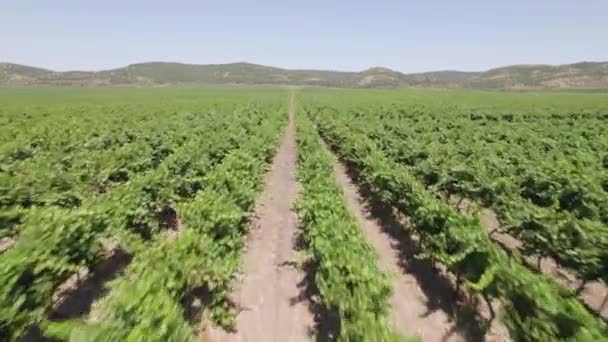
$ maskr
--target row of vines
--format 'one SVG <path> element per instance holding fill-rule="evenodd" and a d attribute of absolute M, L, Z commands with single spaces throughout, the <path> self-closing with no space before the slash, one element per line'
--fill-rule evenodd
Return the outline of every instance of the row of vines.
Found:
<path fill-rule="evenodd" d="M 157 112 L 132 115 L 121 106 L 105 109 L 104 115 L 95 116 L 94 105 L 84 110 L 71 108 L 74 112 L 38 115 L 28 131 L 20 120 L 30 120 L 27 116 L 12 113 L 14 137 L 1 146 L 0 195 L 2 210 L 2 236 L 16 242 L 0 254 L 0 340 L 17 340 L 37 329 L 46 337 L 76 341 L 138 340 L 155 341 L 183 341 L 196 339 L 196 328 L 185 315 L 184 299 L 195 292 L 208 294 L 203 309 L 207 317 L 219 325 L 231 326 L 235 312 L 226 302 L 228 287 L 238 268 L 248 215 L 286 120 L 285 107 L 274 96 L 264 101 L 233 99 L 234 103 L 220 105 L 207 99 L 187 111 L 161 107 Z M 119 277 L 107 284 L 107 293 L 97 300 L 86 315 L 65 320 L 53 315 L 59 289 L 75 275 L 92 270 L 118 248 L 129 255 L 130 262 Z M 66 126 L 53 126 L 54 118 Z M 49 120 L 46 126 L 37 121 Z"/>
<path fill-rule="evenodd" d="M 373 189 L 389 204 L 408 217 L 420 239 L 422 258 L 428 258 L 443 265 L 460 279 L 468 290 L 481 294 L 490 303 L 500 301 L 502 319 L 516 340 L 528 341 L 605 339 L 608 335 L 606 325 L 579 302 L 575 293 L 562 287 L 551 279 L 528 268 L 518 254 L 508 254 L 491 239 L 475 213 L 462 213 L 447 202 L 446 194 L 472 199 L 497 211 L 504 229 L 525 241 L 524 253 L 554 257 L 562 265 L 574 268 L 583 279 L 605 280 L 607 260 L 606 189 L 602 186 L 606 171 L 603 160 L 607 142 L 603 134 L 604 119 L 601 113 L 517 115 L 495 111 L 463 113 L 459 108 L 442 108 L 448 112 L 433 112 L 423 105 L 375 105 L 368 103 L 355 106 L 334 100 L 310 101 L 307 112 L 330 147 L 361 176 L 358 181 Z"/>

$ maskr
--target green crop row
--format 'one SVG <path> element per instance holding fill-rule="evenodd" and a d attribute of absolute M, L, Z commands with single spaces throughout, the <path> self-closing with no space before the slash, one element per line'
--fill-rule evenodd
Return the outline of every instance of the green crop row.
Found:
<path fill-rule="evenodd" d="M 204 177 L 205 188 L 192 201 L 179 206 L 177 211 L 184 228 L 173 240 L 162 235 L 135 257 L 123 276 L 111 283 L 109 295 L 99 301 L 93 309 L 95 319 L 91 322 L 71 322 L 49 325 L 47 329 L 52 335 L 77 341 L 195 341 L 194 331 L 184 316 L 184 309 L 179 304 L 186 295 L 198 289 L 208 294 L 210 299 L 205 308 L 210 310 L 209 316 L 219 324 L 231 324 L 231 314 L 223 304 L 231 281 L 239 266 L 240 252 L 244 244 L 244 227 L 254 200 L 259 190 L 262 178 L 275 147 L 279 133 L 285 122 L 283 113 L 278 112 L 264 121 L 239 148 L 229 153 L 222 163 Z"/>
<path fill-rule="evenodd" d="M 222 163 L 227 155 L 249 139 L 249 135 L 259 130 L 261 124 L 267 121 L 268 114 L 251 108 L 245 112 L 238 111 L 214 118 L 219 122 L 209 124 L 209 131 L 194 136 L 179 149 L 161 163 L 158 167 L 128 181 L 102 196 L 85 201 L 81 206 L 73 210 L 53 207 L 34 208 L 21 227 L 21 234 L 15 246 L 0 256 L 0 335 L 5 339 L 13 339 L 23 334 L 28 328 L 42 320 L 52 305 L 51 296 L 62 282 L 83 267 L 90 267 L 96 264 L 102 256 L 101 241 L 109 237 L 117 240 L 122 247 L 136 251 L 146 250 L 140 243 L 153 239 L 158 231 L 165 229 L 176 229 L 174 222 L 165 222 L 162 217 L 163 212 L 174 212 L 181 203 L 188 202 L 200 191 L 207 187 L 208 173 Z"/>
<path fill-rule="evenodd" d="M 492 297 L 500 300 L 503 311 L 503 320 L 510 330 L 512 337 L 519 341 L 541 341 L 572 340 L 583 341 L 602 340 L 608 337 L 606 325 L 591 314 L 580 304 L 572 292 L 562 288 L 546 277 L 533 273 L 515 256 L 509 256 L 491 241 L 477 217 L 463 215 L 431 191 L 404 167 L 396 163 L 386 156 L 379 146 L 362 133 L 347 127 L 339 117 L 344 114 L 322 115 L 310 114 L 318 125 L 323 136 L 342 158 L 352 165 L 361 176 L 358 180 L 374 189 L 389 204 L 408 216 L 420 239 L 424 257 L 440 262 L 465 282 L 468 288 L 485 296 L 489 303 Z"/>
<path fill-rule="evenodd" d="M 336 313 L 340 321 L 338 335 L 339 339 L 345 341 L 397 341 L 406 339 L 395 333 L 389 321 L 391 287 L 390 280 L 377 266 L 377 256 L 370 246 L 366 243 L 361 230 L 347 209 L 341 188 L 336 182 L 331 157 L 321 144 L 319 135 L 308 119 L 303 115 L 299 115 L 297 122 L 298 171 L 298 178 L 304 187 L 297 206 L 303 232 L 303 236 L 314 272 L 314 282 L 325 310 Z"/>
<path fill-rule="evenodd" d="M 603 121 L 599 115 L 572 113 L 565 115 L 547 114 L 542 112 L 532 115 L 489 113 L 474 113 L 458 115 L 431 112 L 413 105 L 393 108 L 370 106 L 346 112 L 342 122 L 373 139 L 389 157 L 407 168 L 429 187 L 444 193 L 474 200 L 496 212 L 501 222 L 501 228 L 524 242 L 522 252 L 527 255 L 550 256 L 561 265 L 570 268 L 583 280 L 608 280 L 608 198 L 606 194 L 608 175 L 602 159 L 608 145 L 604 132 Z"/>
<path fill-rule="evenodd" d="M 196 115 L 179 113 L 175 115 L 170 115 L 158 121 L 150 121 L 139 124 L 125 122 L 124 132 L 118 130 L 107 133 L 108 147 L 87 147 L 96 145 L 95 139 L 86 139 L 80 142 L 75 136 L 72 145 L 52 151 L 40 152 L 25 160 L 6 164 L 0 174 L 0 209 L 7 214 L 0 217 L 0 235 L 16 235 L 27 215 L 32 209 L 51 206 L 69 209 L 77 208 L 91 199 L 102 196 L 131 180 L 160 166 L 166 158 L 191 146 L 187 146 L 190 138 L 203 136 L 210 130 L 221 129 L 224 123 L 220 120 L 214 119 L 210 113 Z"/>

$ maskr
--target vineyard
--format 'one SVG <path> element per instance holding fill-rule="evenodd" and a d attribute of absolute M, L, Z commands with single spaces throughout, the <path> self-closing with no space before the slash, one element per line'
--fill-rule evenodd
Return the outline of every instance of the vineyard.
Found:
<path fill-rule="evenodd" d="M 608 101 L 605 94 L 483 92 L 250 88 L 227 87 L 107 88 L 0 88 L 0 341 L 242 341 L 269 340 L 416 341 L 462 341 L 601 341 L 608 337 L 608 139 Z M 342 167 L 359 193 L 354 200 L 337 173 Z M 360 220 L 369 220 L 379 233 L 373 238 Z M 398 261 L 385 258 L 390 249 Z"/>

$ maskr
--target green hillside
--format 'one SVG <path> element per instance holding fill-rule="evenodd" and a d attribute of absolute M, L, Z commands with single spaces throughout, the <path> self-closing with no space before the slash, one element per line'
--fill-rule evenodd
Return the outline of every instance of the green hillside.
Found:
<path fill-rule="evenodd" d="M 210 84 L 265 84 L 359 88 L 404 87 L 457 88 L 491 89 L 504 90 L 564 89 L 608 89 L 608 62 L 585 62 L 560 66 L 540 65 L 519 65 L 503 67 L 481 72 L 442 71 L 408 74 L 380 67 L 375 67 L 359 72 L 351 72 L 316 70 L 292 70 L 247 63 L 238 63 L 206 65 L 160 62 L 150 62 L 131 65 L 116 69 L 96 72 L 84 71 L 57 72 L 44 69 L 9 63 L 0 63 L 0 84 L 9 85 L 27 85 L 38 84 L 61 85 L 159 85 L 189 83 Z"/>

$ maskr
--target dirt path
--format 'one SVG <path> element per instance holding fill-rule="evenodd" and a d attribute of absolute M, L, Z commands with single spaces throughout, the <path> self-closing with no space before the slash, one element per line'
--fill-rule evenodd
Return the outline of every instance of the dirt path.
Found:
<path fill-rule="evenodd" d="M 280 146 L 273 160 L 272 168 L 265 178 L 265 191 L 256 205 L 254 219 L 251 226 L 246 249 L 242 258 L 242 280 L 231 297 L 242 310 L 237 317 L 236 331 L 232 333 L 213 328 L 202 336 L 203 341 L 312 341 L 311 333 L 314 325 L 314 319 L 306 300 L 298 300 L 301 291 L 298 287 L 306 275 L 293 265 L 297 258 L 297 253 L 295 248 L 297 232 L 297 216 L 291 205 L 299 193 L 299 185 L 295 179 L 296 165 L 295 124 L 294 120 L 295 110 L 294 98 L 292 94 L 289 112 L 290 120 Z"/>
<path fill-rule="evenodd" d="M 377 252 L 381 269 L 393 275 L 393 295 L 391 299 L 392 310 L 391 317 L 394 327 L 404 335 L 418 335 L 425 341 L 509 341 L 508 332 L 502 327 L 496 327 L 495 323 L 488 331 L 483 331 L 473 318 L 457 307 L 452 281 L 437 271 L 427 262 L 415 258 L 416 244 L 390 209 L 384 207 L 373 199 L 373 195 L 365 193 L 364 189 L 360 190 L 353 182 L 345 166 L 337 160 L 334 169 L 338 181 L 344 191 L 348 207 L 363 229 L 368 241 Z"/>
<path fill-rule="evenodd" d="M 391 299 L 392 311 L 392 322 L 399 332 L 405 335 L 417 334 L 424 341 L 464 341 L 465 339 L 457 333 L 453 333 L 455 324 L 445 312 L 431 308 L 429 300 L 419 285 L 416 276 L 402 271 L 400 267 L 401 252 L 395 240 L 384 230 L 384 224 L 380 219 L 376 219 L 370 204 L 363 200 L 358 192 L 357 187 L 351 180 L 344 166 L 337 161 L 334 168 L 338 183 L 343 187 L 348 208 L 363 229 L 368 241 L 375 249 L 379 257 L 379 265 L 383 271 L 389 272 L 394 275 L 393 290 L 393 295 Z"/>

